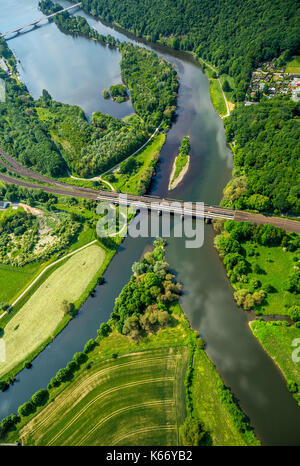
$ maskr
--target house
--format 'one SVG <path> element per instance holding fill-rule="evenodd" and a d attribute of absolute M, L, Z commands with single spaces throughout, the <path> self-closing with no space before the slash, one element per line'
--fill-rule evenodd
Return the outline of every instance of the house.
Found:
<path fill-rule="evenodd" d="M 5 201 L 0 201 L 0 210 L 5 210 L 9 207 L 10 203 Z"/>

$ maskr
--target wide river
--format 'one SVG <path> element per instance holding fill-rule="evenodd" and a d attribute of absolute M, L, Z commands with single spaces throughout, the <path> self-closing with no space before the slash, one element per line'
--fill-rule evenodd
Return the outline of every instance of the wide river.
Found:
<path fill-rule="evenodd" d="M 203 247 L 196 249 L 186 249 L 184 239 L 172 238 L 168 239 L 167 260 L 178 273 L 178 279 L 183 282 L 184 288 L 181 304 L 193 327 L 198 330 L 207 343 L 207 353 L 247 415 L 257 435 L 265 445 L 300 445 L 300 410 L 287 390 L 281 374 L 250 332 L 246 313 L 235 306 L 232 289 L 213 245 L 214 234 L 209 224 L 205 228 L 205 241 Z M 131 102 L 120 104 L 104 100 L 101 93 L 102 89 L 120 81 L 120 53 L 82 38 L 74 38 L 60 32 L 54 24 L 43 23 L 40 27 L 25 32 L 9 40 L 9 44 L 19 61 L 19 70 L 21 78 L 36 99 L 45 87 L 56 100 L 67 103 L 80 105 L 88 116 L 97 109 L 120 118 L 133 112 Z M 189 172 L 181 185 L 169 197 L 190 201 L 202 201 L 209 204 L 218 204 L 222 196 L 222 191 L 231 174 L 232 156 L 225 143 L 225 135 L 222 121 L 215 112 L 210 101 L 208 79 L 191 56 L 161 47 L 139 43 L 161 54 L 176 67 L 180 81 L 177 118 L 168 134 L 160 159 L 161 163 L 152 188 L 152 194 L 166 196 L 169 176 L 176 151 L 183 136 L 189 134 L 191 139 L 191 164 Z M 34 360 L 32 369 L 23 371 L 18 375 L 16 383 L 6 392 L 0 394 L 0 418 L 16 411 L 19 405 L 26 401 L 34 392 L 48 384 L 59 368 L 64 367 L 76 351 L 80 351 L 88 339 L 95 336 L 101 322 L 106 321 L 112 310 L 114 301 L 131 274 L 131 266 L 141 255 L 152 239 L 136 239 L 126 238 L 105 274 L 106 284 L 97 289 L 96 297 L 88 299 L 77 316 L 54 341 Z M 27 23 L 42 16 L 38 9 L 38 0 L 0 0 L 0 31 L 4 32 Z M 113 29 L 80 12 L 100 32 L 134 42 L 134 38 Z M 59 2 L 69 7 L 68 2 Z"/>

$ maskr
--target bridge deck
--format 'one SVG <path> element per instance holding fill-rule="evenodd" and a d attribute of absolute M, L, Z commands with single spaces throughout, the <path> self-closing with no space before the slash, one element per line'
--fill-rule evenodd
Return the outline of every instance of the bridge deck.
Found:
<path fill-rule="evenodd" d="M 4 33 L 0 35 L 0 38 L 16 33 L 22 30 L 23 29 L 37 24 L 44 20 L 47 20 L 57 15 L 58 14 L 69 10 L 82 5 L 82 2 L 78 2 L 80 3 L 75 4 L 65 8 L 65 9 L 59 11 L 47 16 L 43 16 L 43 17 L 26 24 L 14 29 Z"/>

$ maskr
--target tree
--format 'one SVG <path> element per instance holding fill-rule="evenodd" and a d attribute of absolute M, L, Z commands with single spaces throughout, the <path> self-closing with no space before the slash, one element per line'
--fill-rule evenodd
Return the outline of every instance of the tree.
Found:
<path fill-rule="evenodd" d="M 288 390 L 292 393 L 297 393 L 299 389 L 298 385 L 295 381 L 291 380 L 288 380 L 287 382 L 287 386 Z"/>
<path fill-rule="evenodd" d="M 49 397 L 49 393 L 48 390 L 44 389 L 41 389 L 35 393 L 32 397 L 32 401 L 35 406 L 41 406 L 45 404 Z"/>
<path fill-rule="evenodd" d="M 198 419 L 193 418 L 189 416 L 185 420 L 184 424 L 180 427 L 179 431 L 184 445 L 187 446 L 200 446 L 205 444 L 206 435 L 206 431 L 204 429 L 204 424 Z"/>
<path fill-rule="evenodd" d="M 288 313 L 291 319 L 295 322 L 300 322 L 300 306 L 295 305 L 291 307 L 290 307 L 288 311 Z"/>
<path fill-rule="evenodd" d="M 226 80 L 225 80 L 222 87 L 224 92 L 230 92 L 231 90 L 231 88 L 228 81 Z"/>
<path fill-rule="evenodd" d="M 68 300 L 63 300 L 62 304 L 61 305 L 63 311 L 65 315 L 70 314 L 71 314 L 74 309 L 74 304 L 67 301 Z"/>
<path fill-rule="evenodd" d="M 130 336 L 131 338 L 135 340 L 139 338 L 141 334 L 141 329 L 139 319 L 136 315 L 134 315 L 127 318 L 124 323 L 123 330 L 123 334 L 126 335 Z"/>
<path fill-rule="evenodd" d="M 111 331 L 111 330 L 110 326 L 106 323 L 102 323 L 100 326 L 99 330 L 97 331 L 98 335 L 104 337 L 108 336 L 108 335 Z"/>

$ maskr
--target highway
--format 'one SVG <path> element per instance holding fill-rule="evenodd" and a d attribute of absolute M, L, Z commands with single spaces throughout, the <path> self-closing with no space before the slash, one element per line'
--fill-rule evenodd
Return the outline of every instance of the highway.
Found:
<path fill-rule="evenodd" d="M 89 199 L 97 201 L 106 201 L 111 203 L 120 204 L 131 206 L 137 209 L 150 209 L 159 213 L 166 212 L 181 215 L 188 215 L 197 218 L 203 218 L 212 219 L 216 218 L 225 219 L 230 219 L 236 221 L 246 221 L 251 223 L 264 224 L 270 224 L 290 232 L 294 232 L 300 234 L 300 222 L 280 217 L 274 217 L 223 208 L 216 206 L 210 206 L 204 205 L 204 210 L 198 209 L 196 203 L 190 203 L 190 205 L 179 200 L 167 199 L 162 199 L 151 196 L 138 196 L 130 194 L 122 197 L 120 193 L 81 187 L 57 181 L 35 172 L 30 169 L 23 166 L 0 148 L 0 164 L 13 173 L 36 181 L 36 183 L 15 178 L 13 176 L 0 173 L 0 179 L 6 183 L 13 184 L 29 188 L 40 189 L 46 192 L 65 196 L 69 196 Z M 39 183 L 47 183 L 48 186 Z"/>

